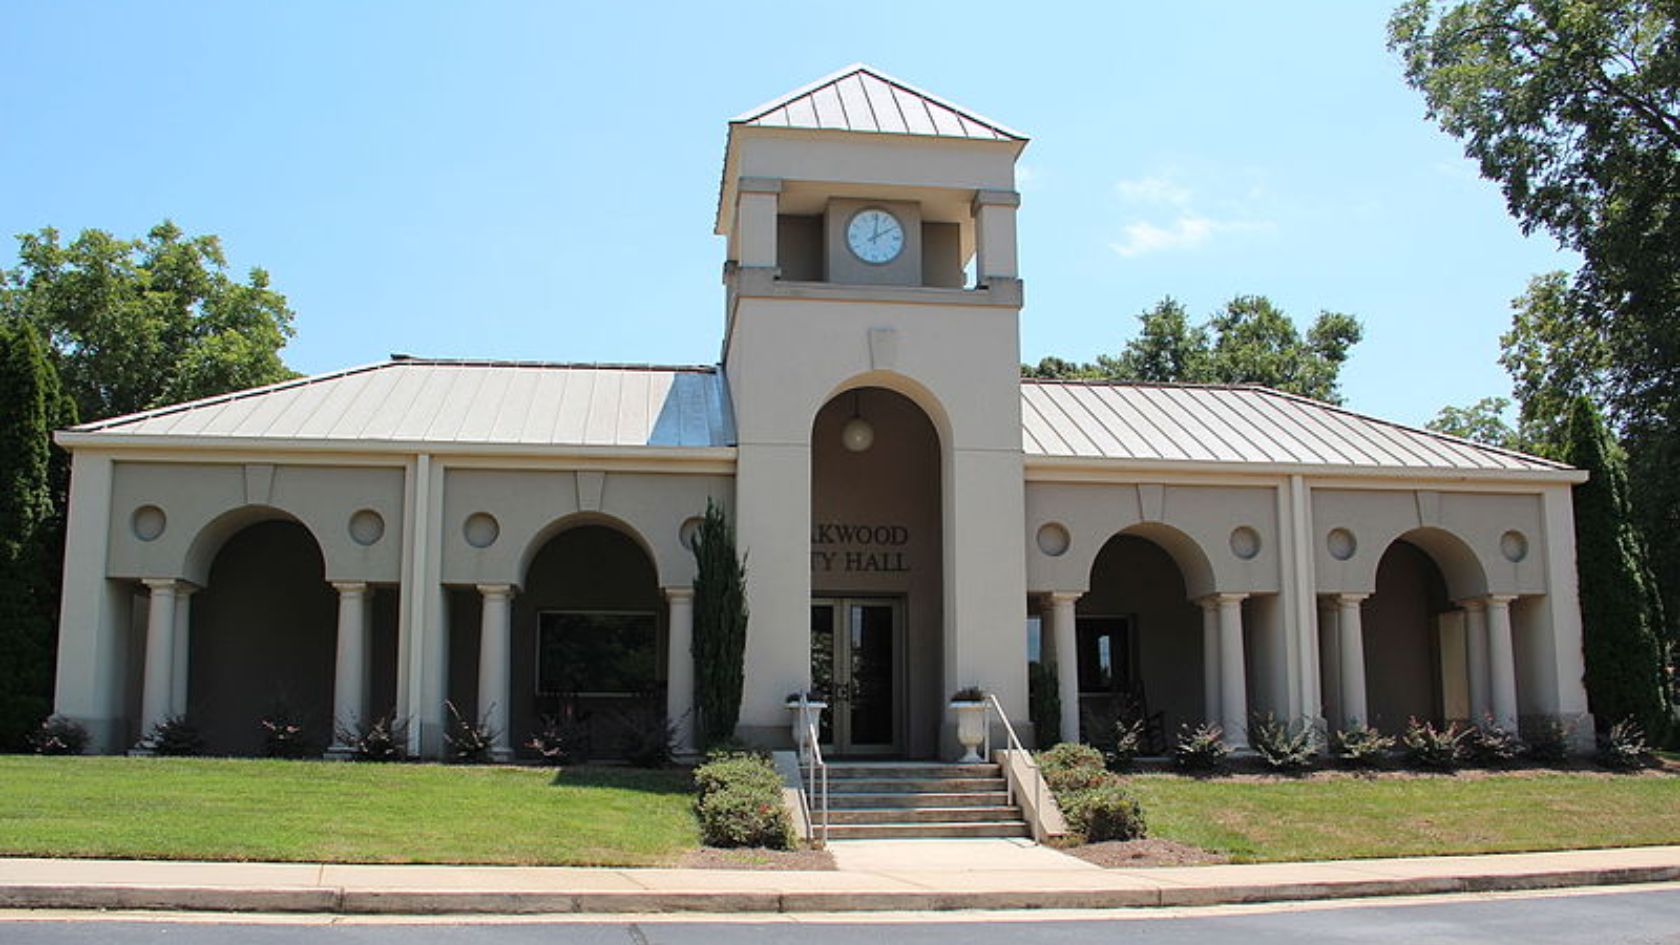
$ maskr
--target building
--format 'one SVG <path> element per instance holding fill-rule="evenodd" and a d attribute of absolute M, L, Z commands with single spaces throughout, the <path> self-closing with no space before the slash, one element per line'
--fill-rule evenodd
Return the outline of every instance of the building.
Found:
<path fill-rule="evenodd" d="M 1258 388 L 1044 383 L 1020 379 L 1015 163 L 1028 141 L 1010 128 L 859 65 L 750 111 L 730 123 L 715 231 L 727 241 L 723 355 L 717 367 L 653 367 L 401 359 L 76 427 L 58 438 L 75 455 L 57 680 L 57 711 L 89 725 L 99 751 L 125 751 L 162 718 L 185 712 L 219 751 L 254 751 L 259 717 L 281 700 L 323 729 L 395 711 L 419 753 L 439 752 L 448 701 L 491 722 L 506 756 L 545 713 L 568 712 L 606 746 L 611 720 L 634 710 L 664 713 L 691 737 L 693 559 L 685 542 L 710 500 L 729 507 L 746 553 L 751 616 L 740 736 L 775 746 L 789 741 L 786 694 L 816 684 L 835 698 L 825 733 L 835 754 L 948 757 L 954 748 L 948 697 L 970 684 L 995 694 L 1019 731 L 1029 726 L 1029 647 L 1058 669 L 1062 732 L 1074 731 L 1081 714 L 1139 713 L 1160 731 L 1211 718 L 1237 739 L 1254 712 L 1323 724 L 1490 717 L 1506 727 L 1557 718 L 1588 737 L 1572 528 L 1572 469 Z"/>

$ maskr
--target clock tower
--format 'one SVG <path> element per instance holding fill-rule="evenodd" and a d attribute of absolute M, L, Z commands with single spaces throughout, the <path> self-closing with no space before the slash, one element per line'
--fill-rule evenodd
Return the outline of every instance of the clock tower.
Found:
<path fill-rule="evenodd" d="M 1018 729 L 1027 727 L 1024 516 L 1018 325 L 1023 290 L 1017 265 L 1014 166 L 1028 140 L 1007 127 L 871 68 L 857 64 L 743 114 L 730 122 L 716 229 L 727 240 L 724 368 L 738 426 L 736 526 L 747 569 L 751 624 L 740 735 L 759 742 L 786 740 L 785 693 L 818 684 L 855 696 L 865 683 L 831 667 L 825 643 L 814 643 L 821 599 L 891 600 L 908 628 L 881 645 L 872 666 L 891 656 L 892 722 L 863 720 L 857 729 L 889 733 L 894 754 L 947 754 L 953 742 L 944 702 L 959 688 L 975 685 L 997 695 Z M 913 451 L 913 438 L 860 433 L 900 415 L 926 434 L 926 451 Z M 844 562 L 898 562 L 908 574 L 898 586 L 880 575 L 845 571 Z M 869 535 L 903 537 L 912 552 L 870 545 Z M 863 666 L 842 647 L 834 651 L 835 665 Z M 828 434 L 844 422 L 844 450 Z"/>

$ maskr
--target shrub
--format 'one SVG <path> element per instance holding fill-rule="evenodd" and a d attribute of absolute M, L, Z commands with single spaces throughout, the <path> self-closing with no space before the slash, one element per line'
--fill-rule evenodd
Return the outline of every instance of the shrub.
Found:
<path fill-rule="evenodd" d="M 1641 727 L 1630 716 L 1614 724 L 1600 740 L 1598 748 L 1598 759 L 1601 766 L 1615 770 L 1632 770 L 1649 766 L 1653 760 L 1652 752 Z"/>
<path fill-rule="evenodd" d="M 1056 795 L 1070 828 L 1088 842 L 1140 839 L 1146 835 L 1146 826 L 1139 802 L 1110 774 L 1098 785 L 1068 794 L 1064 802 L 1061 794 Z"/>
<path fill-rule="evenodd" d="M 749 612 L 745 589 L 745 566 L 737 552 L 735 532 L 723 508 L 708 500 L 705 514 L 691 545 L 696 561 L 692 654 L 695 664 L 695 699 L 700 743 L 708 747 L 732 736 L 738 721 L 744 681 L 744 654 Z"/>
<path fill-rule="evenodd" d="M 1466 731 L 1460 729 L 1456 723 L 1451 723 L 1442 729 L 1437 729 L 1432 723 L 1421 722 L 1414 717 L 1408 720 L 1407 728 L 1400 741 L 1408 763 L 1414 767 L 1428 770 L 1449 771 L 1456 769 L 1464 759 Z"/>
<path fill-rule="evenodd" d="M 142 741 L 142 747 L 157 756 L 196 756 L 204 753 L 205 743 L 197 728 L 186 720 L 184 716 L 177 715 L 168 717 L 153 726 L 152 730 Z"/>
<path fill-rule="evenodd" d="M 1535 727 L 1527 743 L 1526 752 L 1528 758 L 1537 763 L 1551 765 L 1561 764 L 1567 760 L 1570 754 L 1570 745 L 1573 728 L 1570 724 L 1557 720 L 1548 720 Z"/>
<path fill-rule="evenodd" d="M 1317 742 L 1316 735 L 1311 725 L 1303 723 L 1293 726 L 1278 720 L 1272 715 L 1251 719 L 1249 730 L 1250 745 L 1271 769 L 1287 771 L 1297 771 L 1309 768 L 1314 764 L 1317 754 Z"/>
<path fill-rule="evenodd" d="M 378 762 L 392 762 L 402 760 L 406 754 L 406 723 L 395 719 L 394 712 L 369 720 L 363 720 L 353 727 L 340 727 L 336 739 L 350 749 L 352 759 L 357 761 Z"/>
<path fill-rule="evenodd" d="M 987 701 L 987 696 L 983 689 L 976 686 L 966 686 L 953 693 L 949 701 L 953 703 L 977 703 Z"/>
<path fill-rule="evenodd" d="M 743 757 L 756 757 L 766 761 L 770 761 L 771 755 L 767 750 L 737 738 L 731 737 L 715 744 L 706 752 L 705 759 L 706 763 Z"/>
<path fill-rule="evenodd" d="M 83 725 L 71 719 L 56 714 L 45 719 L 29 738 L 29 744 L 33 751 L 42 755 L 79 755 L 83 753 L 89 740 L 89 733 Z"/>
<path fill-rule="evenodd" d="M 1361 768 L 1373 768 L 1381 766 L 1395 745 L 1397 740 L 1363 723 L 1355 723 L 1352 727 L 1335 732 L 1331 740 L 1331 753 L 1338 762 L 1348 767 Z"/>
<path fill-rule="evenodd" d="M 1047 785 L 1058 798 L 1064 794 L 1092 788 L 1104 782 L 1108 777 L 1103 753 L 1091 746 L 1067 742 L 1063 742 L 1039 753 L 1037 759 Z"/>
<path fill-rule="evenodd" d="M 756 846 L 783 849 L 792 845 L 792 823 L 782 799 L 783 782 L 769 761 L 757 755 L 738 755 L 707 763 L 696 770 L 694 775 L 697 793 L 696 809 L 700 823 L 703 844 L 720 847 Z"/>
<path fill-rule="evenodd" d="M 1224 734 L 1220 726 L 1213 723 L 1204 723 L 1194 727 L 1187 724 L 1181 726 L 1172 751 L 1174 763 L 1185 772 L 1208 773 L 1222 770 L 1226 765 L 1230 750 L 1223 740 Z"/>
<path fill-rule="evenodd" d="M 462 716 L 452 702 L 446 701 L 445 705 L 450 716 L 444 734 L 446 748 L 445 760 L 453 763 L 468 764 L 481 764 L 491 762 L 494 739 L 498 733 L 493 731 L 486 718 L 475 722 Z"/>
<path fill-rule="evenodd" d="M 1462 744 L 1464 756 L 1473 764 L 1485 767 L 1506 767 L 1523 755 L 1525 747 L 1522 741 L 1516 734 L 1501 727 L 1489 719 L 1482 724 L 1465 732 Z"/>
<path fill-rule="evenodd" d="M 576 764 L 587 759 L 589 740 L 588 725 L 570 716 L 543 715 L 540 719 L 537 727 L 525 742 L 524 747 L 534 752 L 543 763 L 558 766 Z"/>
<path fill-rule="evenodd" d="M 312 754 L 310 747 L 306 744 L 304 727 L 285 705 L 276 705 L 269 715 L 259 721 L 264 737 L 262 752 L 265 758 L 300 759 Z"/>
<path fill-rule="evenodd" d="M 1130 768 L 1141 750 L 1144 733 L 1144 722 L 1140 719 L 1132 720 L 1118 719 L 1114 725 L 1115 739 L 1113 749 L 1108 755 L 1109 767 L 1115 770 L 1125 770 Z"/>
<path fill-rule="evenodd" d="M 1062 740 L 1065 734 L 1060 731 L 1061 706 L 1057 671 L 1055 666 L 1039 661 L 1033 661 L 1028 664 L 1028 694 L 1029 715 L 1039 744 L 1053 744 Z"/>
<path fill-rule="evenodd" d="M 624 759 L 636 768 L 661 768 L 670 766 L 674 760 L 674 748 L 676 736 L 676 722 L 667 718 L 661 706 L 656 703 L 651 702 L 619 714 L 617 721 L 620 728 L 620 747 Z"/>

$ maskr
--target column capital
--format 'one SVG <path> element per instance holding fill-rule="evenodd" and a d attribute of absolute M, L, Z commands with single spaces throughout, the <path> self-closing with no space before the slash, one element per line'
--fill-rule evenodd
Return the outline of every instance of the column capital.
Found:
<path fill-rule="evenodd" d="M 365 594 L 368 590 L 369 586 L 367 582 L 348 581 L 344 582 L 331 582 L 331 586 L 341 595 Z"/>
<path fill-rule="evenodd" d="M 1021 206 L 1021 196 L 1019 192 L 1010 190 L 985 189 L 977 191 L 972 202 L 973 209 L 989 206 L 997 206 L 1015 208 Z"/>
<path fill-rule="evenodd" d="M 1360 593 L 1346 592 L 1333 595 L 1340 604 L 1344 606 L 1356 605 L 1361 603 L 1372 595 L 1364 593 Z"/>
<path fill-rule="evenodd" d="M 1454 601 L 1460 608 L 1471 612 L 1480 611 L 1486 607 L 1487 601 L 1485 598 L 1475 598 L 1474 597 Z"/>
<path fill-rule="evenodd" d="M 1198 603 L 1205 607 L 1210 607 L 1243 602 L 1251 596 L 1248 592 L 1213 592 L 1198 599 Z"/>
<path fill-rule="evenodd" d="M 145 578 L 140 581 L 150 590 L 155 592 L 161 590 L 172 591 L 178 594 L 182 592 L 185 587 L 190 586 L 186 581 L 174 578 Z"/>
<path fill-rule="evenodd" d="M 516 594 L 518 589 L 516 585 L 504 583 L 497 584 L 479 584 L 475 587 L 484 598 L 510 598 Z"/>
<path fill-rule="evenodd" d="M 664 596 L 668 602 L 673 602 L 683 600 L 692 600 L 695 596 L 695 589 L 690 585 L 688 586 L 679 586 L 665 587 L 661 589 Z"/>
<path fill-rule="evenodd" d="M 1507 606 L 1518 598 L 1521 595 L 1511 594 L 1489 594 L 1480 599 L 1489 607 L 1500 606 Z"/>
<path fill-rule="evenodd" d="M 1075 603 L 1085 595 L 1085 591 L 1051 591 L 1044 595 L 1047 600 L 1053 605 L 1068 603 Z"/>

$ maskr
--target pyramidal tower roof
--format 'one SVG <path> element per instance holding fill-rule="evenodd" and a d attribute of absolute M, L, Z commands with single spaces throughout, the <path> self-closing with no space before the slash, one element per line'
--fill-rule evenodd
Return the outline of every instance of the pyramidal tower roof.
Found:
<path fill-rule="evenodd" d="M 731 125 L 846 131 L 1025 142 L 1027 137 L 1001 124 L 915 87 L 860 62 L 746 112 L 731 120 Z"/>

